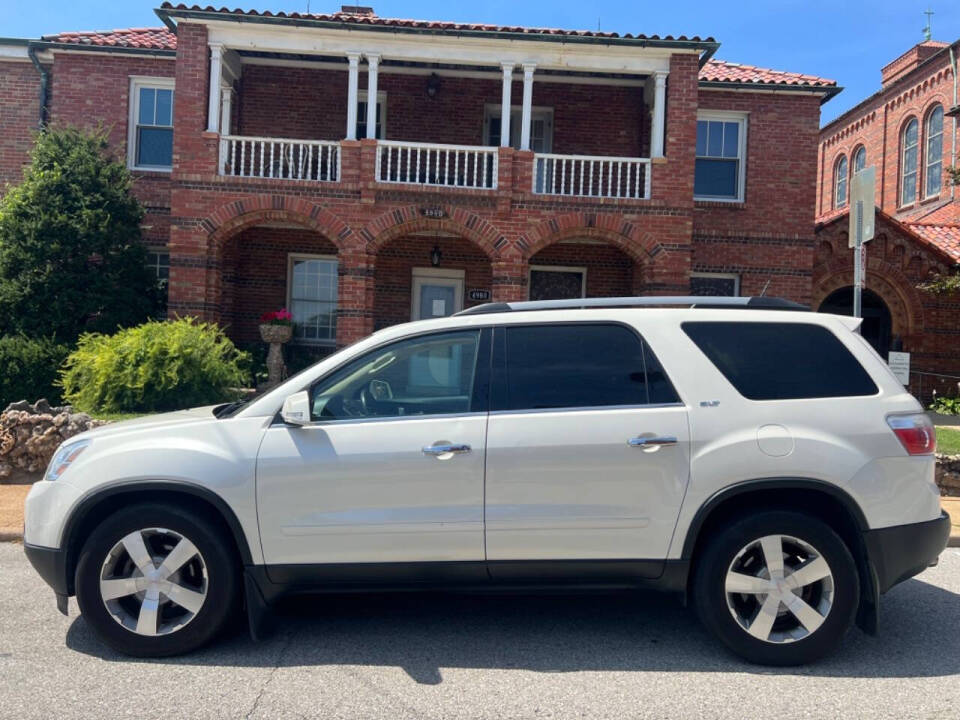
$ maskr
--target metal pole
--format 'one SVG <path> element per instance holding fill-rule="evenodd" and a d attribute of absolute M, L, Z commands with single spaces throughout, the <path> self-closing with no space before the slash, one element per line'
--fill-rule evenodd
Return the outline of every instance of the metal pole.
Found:
<path fill-rule="evenodd" d="M 857 200 L 855 209 L 856 215 L 855 265 L 854 270 L 854 289 L 853 316 L 858 318 L 862 316 L 862 302 L 863 270 L 862 264 L 863 242 L 863 200 Z"/>

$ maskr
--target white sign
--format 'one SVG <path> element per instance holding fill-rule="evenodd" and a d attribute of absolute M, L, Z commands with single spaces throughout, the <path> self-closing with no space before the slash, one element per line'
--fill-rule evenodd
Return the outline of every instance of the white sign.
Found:
<path fill-rule="evenodd" d="M 446 315 L 445 308 L 445 299 L 434 299 L 432 302 L 432 317 L 442 317 Z"/>
<path fill-rule="evenodd" d="M 888 364 L 890 368 L 899 381 L 905 386 L 909 385 L 910 365 L 910 352 L 904 352 L 890 351 L 888 354 Z"/>
<path fill-rule="evenodd" d="M 866 242 L 874 238 L 875 204 L 875 167 L 871 166 L 854 174 L 850 184 L 849 211 L 848 247 L 854 248 L 856 243 L 858 206 L 862 208 L 862 241 Z"/>

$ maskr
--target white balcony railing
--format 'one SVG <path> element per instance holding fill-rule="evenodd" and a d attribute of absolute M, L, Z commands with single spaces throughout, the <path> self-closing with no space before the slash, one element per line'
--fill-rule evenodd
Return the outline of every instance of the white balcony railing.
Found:
<path fill-rule="evenodd" d="M 497 188 L 498 162 L 498 148 L 379 140 L 376 159 L 376 178 L 379 182 L 415 184 L 433 186 L 484 189 L 491 190 Z"/>
<path fill-rule="evenodd" d="M 534 157 L 533 194 L 607 198 L 649 199 L 651 191 L 650 159 L 646 158 L 635 158 L 567 155 L 538 153 Z"/>
<path fill-rule="evenodd" d="M 220 146 L 220 174 L 229 176 L 338 182 L 340 178 L 340 142 L 241 136 L 222 136 Z"/>

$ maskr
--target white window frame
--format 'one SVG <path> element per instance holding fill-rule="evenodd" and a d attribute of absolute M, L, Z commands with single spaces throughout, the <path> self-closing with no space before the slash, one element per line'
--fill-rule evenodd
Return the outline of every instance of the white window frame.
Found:
<path fill-rule="evenodd" d="M 386 91 L 377 91 L 377 102 L 380 117 L 378 118 L 381 128 L 383 137 L 378 139 L 384 140 L 387 139 L 387 95 Z M 359 111 L 359 103 L 363 102 L 368 104 L 368 90 L 362 89 L 358 91 L 358 109 Z M 359 113 L 358 111 L 357 130 L 360 131 L 360 126 Z M 365 131 L 365 122 L 364 124 L 364 133 Z"/>
<path fill-rule="evenodd" d="M 923 141 L 922 132 L 923 125 L 920 118 L 912 115 L 902 124 L 898 140 L 899 169 L 898 167 L 899 184 L 897 203 L 897 207 L 902 208 L 911 207 L 917 203 L 921 195 L 920 180 L 922 176 L 922 163 L 921 150 Z M 912 149 L 915 151 L 915 168 L 913 172 L 914 178 L 914 190 L 913 197 L 910 201 L 906 201 L 905 196 L 907 185 L 907 174 L 905 161 L 908 151 Z M 917 131 L 916 142 L 908 147 L 906 140 L 908 128 L 912 123 L 916 123 Z"/>
<path fill-rule="evenodd" d="M 738 164 L 737 193 L 736 197 L 706 196 L 694 195 L 694 201 L 741 203 L 745 202 L 745 185 L 747 158 L 746 148 L 747 146 L 749 113 L 742 112 L 710 110 L 712 111 L 698 111 L 696 121 L 738 122 L 739 126 L 738 143 Z M 695 163 L 697 158 L 695 153 Z"/>
<path fill-rule="evenodd" d="M 540 152 L 553 153 L 554 119 L 554 108 L 547 106 L 531 106 L 531 122 L 537 119 L 545 120 L 545 129 L 544 140 L 546 147 Z M 522 131 L 522 105 L 511 105 L 511 147 L 515 145 L 519 148 Z M 490 121 L 494 116 L 502 118 L 502 104 L 484 104 L 483 131 L 483 145 L 488 146 Z M 500 145 L 498 137 L 494 145 Z"/>
<path fill-rule="evenodd" d="M 420 298 L 419 287 L 423 284 L 428 284 L 432 281 L 447 281 L 455 286 L 454 307 L 454 313 L 462 310 L 464 305 L 465 287 L 465 269 L 454 269 L 427 267 L 414 267 L 412 271 L 411 286 L 411 320 L 417 320 L 420 316 Z"/>
<path fill-rule="evenodd" d="M 851 178 L 859 171 L 856 166 L 857 164 L 857 159 L 862 156 L 864 160 L 863 169 L 866 169 L 867 156 L 867 152 L 864 144 L 859 144 L 854 150 L 850 164 Z"/>
<path fill-rule="evenodd" d="M 737 273 L 711 272 L 691 272 L 689 277 L 729 279 L 734 279 L 734 297 L 739 297 L 741 288 L 741 276 Z"/>
<path fill-rule="evenodd" d="M 847 206 L 849 199 L 849 180 L 850 176 L 849 169 L 849 160 L 845 154 L 841 153 L 834 162 L 834 169 L 833 173 L 834 179 L 834 197 L 833 208 L 839 209 Z M 843 198 L 839 198 L 839 191 L 842 183 L 843 190 Z M 844 172 L 840 173 L 841 165 L 844 165 Z"/>
<path fill-rule="evenodd" d="M 127 165 L 129 169 L 139 171 L 168 173 L 172 171 L 172 166 L 140 166 L 136 165 L 137 147 L 137 135 L 136 131 L 138 124 L 140 95 L 139 91 L 141 88 L 168 89 L 175 92 L 175 78 L 140 76 L 130 76 L 129 80 L 128 103 L 129 108 L 128 117 L 127 146 Z M 172 104 L 171 124 L 173 122 L 173 112 L 176 104 Z"/>
<path fill-rule="evenodd" d="M 922 187 L 924 200 L 940 197 L 943 191 L 943 172 L 944 140 L 946 136 L 944 129 L 944 121 L 946 117 L 942 104 L 936 103 L 928 109 L 924 122 L 923 145 L 924 151 L 923 156 L 923 172 Z M 939 165 L 939 189 L 934 193 L 928 193 L 929 179 L 931 173 L 931 167 L 935 165 Z M 941 139 L 941 149 L 940 156 L 931 161 L 930 154 L 930 141 L 939 135 Z M 941 114 L 941 123 L 939 133 L 931 133 L 931 121 L 935 112 L 939 107 Z"/>
<path fill-rule="evenodd" d="M 585 299 L 587 286 L 587 266 L 539 265 L 529 265 L 527 276 L 528 300 L 530 299 L 530 292 L 532 285 L 532 274 L 534 271 L 543 272 L 554 272 L 579 273 L 581 276 L 581 292 L 580 297 Z"/>
<path fill-rule="evenodd" d="M 292 286 L 294 262 L 305 260 L 317 260 L 332 261 L 336 263 L 339 272 L 339 260 L 338 255 L 301 253 L 287 253 L 286 305 L 292 314 Z M 336 336 L 337 326 L 335 325 L 333 338 L 327 339 L 309 339 L 293 337 L 292 342 L 298 345 L 317 347 L 331 347 L 336 345 Z M 334 314 L 339 310 L 339 296 L 340 284 L 338 276 L 337 291 L 337 296 L 334 302 Z"/>

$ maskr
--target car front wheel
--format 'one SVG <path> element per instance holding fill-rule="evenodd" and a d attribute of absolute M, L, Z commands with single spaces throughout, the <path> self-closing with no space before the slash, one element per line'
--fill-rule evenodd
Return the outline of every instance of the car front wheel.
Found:
<path fill-rule="evenodd" d="M 220 533 L 214 521 L 192 510 L 165 504 L 142 504 L 123 508 L 111 516 L 93 531 L 82 549 L 76 572 L 77 599 L 83 616 L 102 640 L 115 649 L 126 654 L 144 657 L 162 657 L 188 652 L 206 643 L 223 628 L 240 602 L 237 581 L 237 564 L 229 540 Z"/>
<path fill-rule="evenodd" d="M 773 510 L 759 512 L 735 522 L 711 538 L 697 564 L 694 581 L 694 602 L 702 622 L 734 652 L 749 661 L 769 665 L 796 665 L 810 662 L 833 651 L 853 623 L 859 600 L 859 579 L 854 560 L 842 539 L 823 521 L 805 514 Z"/>

